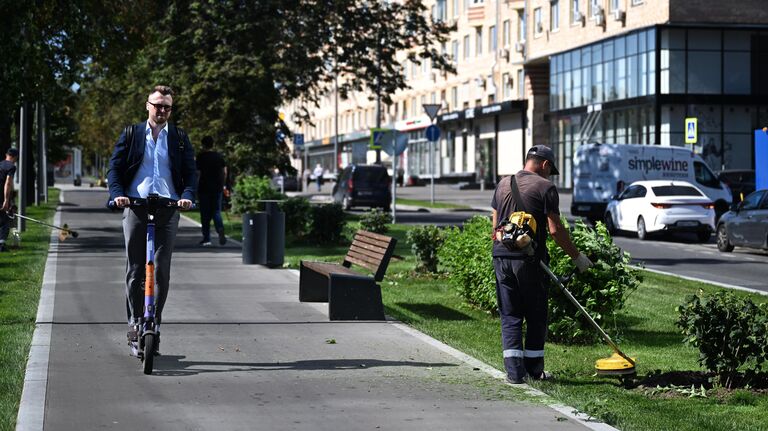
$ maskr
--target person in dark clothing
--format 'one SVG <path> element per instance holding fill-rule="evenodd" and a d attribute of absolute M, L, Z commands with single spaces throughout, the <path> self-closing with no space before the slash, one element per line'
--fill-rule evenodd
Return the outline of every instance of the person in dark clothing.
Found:
<path fill-rule="evenodd" d="M 129 126 L 119 137 L 110 160 L 108 176 L 110 199 L 119 208 L 123 208 L 123 231 L 127 256 L 126 275 L 126 305 L 129 328 L 128 343 L 134 355 L 138 353 L 137 325 L 143 315 L 146 243 L 146 228 L 147 212 L 145 207 L 129 208 L 131 198 L 145 199 L 151 194 L 177 201 L 178 207 L 184 210 L 191 209 L 197 183 L 193 148 L 185 132 L 169 122 L 173 106 L 173 92 L 170 87 L 161 85 L 153 87 L 144 106 L 148 112 L 148 121 Z M 155 253 L 154 257 L 157 300 L 155 316 L 157 340 L 158 345 L 163 310 L 169 290 L 171 258 L 173 252 L 180 216 L 176 208 L 159 208 L 155 218 Z"/>
<path fill-rule="evenodd" d="M 198 154 L 196 163 L 199 174 L 198 194 L 200 209 L 203 239 L 199 244 L 203 246 L 210 246 L 210 223 L 212 219 L 218 236 L 220 245 L 226 244 L 226 238 L 221 213 L 223 194 L 226 187 L 227 168 L 224 158 L 220 153 L 213 150 L 213 137 L 207 136 L 202 139 L 202 152 Z"/>
<path fill-rule="evenodd" d="M 7 150 L 5 159 L 0 162 L 0 197 L 0 252 L 6 251 L 5 243 L 9 235 L 11 223 L 7 213 L 11 209 L 13 193 L 13 179 L 16 169 L 15 165 L 18 160 L 19 151 L 15 148 L 11 148 Z"/>
<path fill-rule="evenodd" d="M 494 229 L 515 211 L 524 211 L 534 216 L 537 227 L 534 240 L 536 245 L 532 255 L 525 250 L 511 250 L 494 237 L 493 252 L 493 261 L 496 277 L 497 300 L 501 323 L 504 364 L 507 374 L 507 381 L 514 384 L 522 384 L 527 377 L 536 380 L 549 378 L 549 374 L 544 371 L 544 346 L 547 329 L 547 288 L 545 282 L 546 275 L 538 261 L 549 261 L 546 247 L 547 229 L 554 240 L 572 259 L 580 271 L 586 271 L 593 263 L 576 249 L 560 219 L 559 196 L 556 187 L 549 180 L 550 175 L 558 175 L 553 151 L 548 147 L 539 144 L 528 151 L 524 168 L 513 176 L 503 178 L 497 186 L 492 199 L 492 216 Z M 514 185 L 518 189 L 521 202 L 515 200 Z M 524 320 L 526 324 L 526 333 L 524 338 L 522 330 Z"/>

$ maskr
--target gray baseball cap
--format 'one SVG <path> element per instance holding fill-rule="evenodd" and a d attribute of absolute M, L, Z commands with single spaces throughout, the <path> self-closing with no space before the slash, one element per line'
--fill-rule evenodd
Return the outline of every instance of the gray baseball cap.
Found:
<path fill-rule="evenodd" d="M 558 171 L 554 152 L 550 147 L 543 145 L 536 145 L 531 147 L 528 151 L 527 155 L 535 155 L 549 161 L 552 166 L 551 175 L 559 175 L 559 171 Z"/>

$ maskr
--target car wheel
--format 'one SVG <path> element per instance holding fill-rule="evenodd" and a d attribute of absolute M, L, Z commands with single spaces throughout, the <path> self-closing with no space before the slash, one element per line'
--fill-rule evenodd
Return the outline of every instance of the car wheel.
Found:
<path fill-rule="evenodd" d="M 609 212 L 605 214 L 604 221 L 607 230 L 610 235 L 615 236 L 617 229 L 614 223 L 612 218 L 612 214 Z"/>
<path fill-rule="evenodd" d="M 717 247 L 719 251 L 724 252 L 729 252 L 733 251 L 734 247 L 728 239 L 727 232 L 725 224 L 718 225 L 717 234 Z"/>
<path fill-rule="evenodd" d="M 699 242 L 704 243 L 709 242 L 709 240 L 711 236 L 711 232 L 707 230 L 703 230 L 705 231 L 699 231 L 695 234 L 697 234 L 697 238 Z"/>
<path fill-rule="evenodd" d="M 643 240 L 649 239 L 648 238 L 648 234 L 645 223 L 644 219 L 641 215 L 638 219 L 637 224 L 637 231 L 638 239 Z"/>
<path fill-rule="evenodd" d="M 352 205 L 351 204 L 351 199 L 348 197 L 350 196 L 344 196 L 342 200 L 342 205 L 343 209 L 347 211 L 351 209 Z"/>

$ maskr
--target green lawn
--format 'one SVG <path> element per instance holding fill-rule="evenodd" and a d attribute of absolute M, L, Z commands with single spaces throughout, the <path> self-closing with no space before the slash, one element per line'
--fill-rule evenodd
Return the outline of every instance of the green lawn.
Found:
<path fill-rule="evenodd" d="M 465 205 L 448 203 L 444 202 L 437 202 L 432 203 L 428 200 L 418 200 L 410 199 L 396 198 L 396 202 L 397 204 L 417 206 L 427 208 L 457 209 L 469 209 L 472 207 Z"/>
<path fill-rule="evenodd" d="M 605 345 L 575 346 L 550 343 L 546 346 L 547 369 L 556 374 L 556 381 L 540 383 L 536 386 L 560 402 L 592 415 L 623 430 L 768 430 L 768 394 L 758 395 L 739 393 L 717 397 L 710 391 L 708 398 L 691 398 L 674 391 L 652 394 L 641 389 L 625 389 L 617 379 L 593 376 L 594 360 L 611 355 L 611 349 Z M 404 238 L 408 227 L 397 225 L 388 233 L 399 239 L 396 254 L 406 259 L 392 261 L 382 287 L 386 313 L 498 369 L 503 370 L 498 318 L 465 305 L 442 277 L 418 276 L 411 272 L 416 263 Z M 702 289 L 707 293 L 717 291 L 716 287 L 647 272 L 644 282 L 630 298 L 625 308 L 617 318 L 617 325 L 622 334 L 618 341 L 624 351 L 637 359 L 637 370 L 640 377 L 659 371 L 702 371 L 697 362 L 698 351 L 682 343 L 682 336 L 674 324 L 677 318 L 675 307 L 684 301 L 685 297 Z M 300 259 L 331 261 L 341 261 L 347 246 L 326 247 L 292 245 L 286 249 L 286 262 L 296 269 Z M 753 295 L 755 301 L 764 302 L 766 297 Z M 350 223 L 348 230 L 355 229 L 354 223 Z"/>
<path fill-rule="evenodd" d="M 28 354 L 35 325 L 35 319 L 49 243 L 50 228 L 27 221 L 27 231 L 22 233 L 21 248 L 0 254 L 0 430 L 14 430 L 22 389 Z M 49 204 L 28 208 L 27 215 L 38 220 L 52 221 L 59 194 L 57 189 L 49 189 Z"/>

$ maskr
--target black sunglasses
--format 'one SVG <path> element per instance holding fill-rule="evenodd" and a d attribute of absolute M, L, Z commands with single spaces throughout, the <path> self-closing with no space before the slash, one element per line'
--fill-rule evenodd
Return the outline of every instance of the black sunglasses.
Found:
<path fill-rule="evenodd" d="M 172 106 L 170 105 L 168 105 L 158 104 L 147 101 L 147 103 L 148 103 L 158 110 L 164 110 L 167 112 L 172 110 Z"/>

